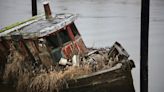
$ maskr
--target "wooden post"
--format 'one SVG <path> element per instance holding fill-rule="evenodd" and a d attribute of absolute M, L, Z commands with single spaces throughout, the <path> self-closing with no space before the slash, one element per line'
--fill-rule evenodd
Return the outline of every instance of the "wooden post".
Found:
<path fill-rule="evenodd" d="M 150 1 L 148 0 L 142 0 L 141 11 L 141 41 L 140 45 L 141 43 L 140 53 L 141 57 L 140 55 L 140 68 L 141 66 L 140 71 L 140 92 L 148 92 L 148 46 L 149 30 L 149 5 Z"/>
<path fill-rule="evenodd" d="M 32 8 L 32 16 L 38 15 L 37 14 L 37 0 L 31 0 Z"/>

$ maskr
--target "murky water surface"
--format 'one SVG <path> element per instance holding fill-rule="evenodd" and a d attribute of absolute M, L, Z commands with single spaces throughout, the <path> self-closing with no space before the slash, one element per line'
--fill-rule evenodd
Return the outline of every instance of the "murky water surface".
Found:
<path fill-rule="evenodd" d="M 141 0 L 51 0 L 51 6 L 53 13 L 59 13 L 64 12 L 80 14 L 78 20 L 75 22 L 79 30 L 80 31 L 87 46 L 92 47 L 107 47 L 112 45 L 116 41 L 120 42 L 125 48 L 129 52 L 130 56 L 135 62 L 136 68 L 132 70 L 136 92 L 139 92 L 139 84 L 140 78 L 139 80 L 140 73 L 139 75 L 140 67 L 140 10 Z M 163 87 L 164 82 L 163 78 L 164 76 L 163 72 L 164 68 L 163 66 L 164 54 L 164 40 L 163 42 L 164 36 L 164 0 L 151 0 L 150 7 L 150 27 L 149 50 L 149 92 L 163 92 L 164 88 Z M 26 19 L 31 17 L 31 0 L 0 0 L 0 28 L 19 21 Z M 11 92 L 10 88 L 4 86 L 0 86 L 0 92 Z M 42 0 L 38 0 L 38 9 L 39 13 L 43 13 L 43 9 L 41 4 Z"/>

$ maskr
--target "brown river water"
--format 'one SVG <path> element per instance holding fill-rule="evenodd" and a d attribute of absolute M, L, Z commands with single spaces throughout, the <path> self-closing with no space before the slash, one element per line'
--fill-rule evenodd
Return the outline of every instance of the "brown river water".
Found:
<path fill-rule="evenodd" d="M 79 16 L 76 22 L 75 22 L 82 36 L 85 43 L 88 47 L 108 47 L 112 45 L 116 41 L 120 42 L 123 46 L 130 54 L 130 58 L 134 60 L 136 65 L 136 68 L 132 70 L 133 77 L 134 81 L 134 84 L 136 92 L 140 91 L 140 53 L 140 20 L 141 0 L 51 0 L 51 7 L 53 13 L 61 13 L 65 12 L 78 14 Z M 164 57 L 164 40 L 163 42 L 164 36 L 164 0 L 150 0 L 150 18 L 149 49 L 149 92 L 163 92 L 164 88 L 164 82 L 163 78 L 164 76 L 163 72 L 164 68 L 163 66 L 164 62 L 163 63 Z M 0 29 L 10 24 L 20 21 L 24 20 L 31 17 L 31 0 L 0 0 Z M 14 89 L 5 85 L 0 85 L 0 92 L 12 92 L 16 89 Z M 39 14 L 43 13 L 42 2 L 43 0 L 38 0 L 38 10 Z"/>

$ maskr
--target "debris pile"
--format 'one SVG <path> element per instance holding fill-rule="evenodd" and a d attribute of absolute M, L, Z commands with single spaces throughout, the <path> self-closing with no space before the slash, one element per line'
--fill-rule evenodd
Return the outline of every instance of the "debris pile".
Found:
<path fill-rule="evenodd" d="M 10 53 L 8 57 L 7 63 L 5 68 L 4 79 L 5 80 L 12 82 L 19 92 L 38 92 L 42 91 L 44 92 L 51 91 L 49 92 L 54 91 L 58 92 L 59 89 L 61 89 L 63 84 L 67 83 L 68 80 L 75 79 L 80 76 L 90 74 L 93 72 L 111 68 L 117 64 L 120 63 L 120 58 L 119 54 L 114 51 L 114 49 L 112 53 L 116 53 L 109 56 L 109 54 L 111 54 L 112 49 L 108 48 L 104 49 L 99 49 L 87 48 L 89 49 L 89 53 L 84 56 L 74 55 L 71 60 L 61 58 L 58 64 L 54 65 L 51 65 L 51 67 L 46 67 L 45 63 L 39 62 L 40 61 L 32 62 L 31 59 L 27 56 L 22 55 L 19 51 L 15 49 L 15 47 L 11 45 Z M 46 60 L 46 56 L 48 59 L 48 55 L 44 54 L 42 55 Z M 49 62 L 47 58 L 47 60 L 43 62 Z"/>

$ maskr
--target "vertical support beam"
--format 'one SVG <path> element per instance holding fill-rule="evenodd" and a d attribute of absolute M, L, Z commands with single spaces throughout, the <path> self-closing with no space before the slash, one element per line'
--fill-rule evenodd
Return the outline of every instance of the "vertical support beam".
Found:
<path fill-rule="evenodd" d="M 32 16 L 38 15 L 37 14 L 37 0 L 31 0 L 32 10 Z"/>
<path fill-rule="evenodd" d="M 31 52 L 29 47 L 28 49 L 28 47 L 25 42 L 22 35 L 11 35 L 12 40 L 17 43 L 20 42 L 22 42 L 22 45 L 26 48 L 24 49 L 28 52 L 27 53 L 31 59 L 34 64 L 36 62 L 35 58 Z"/>
<path fill-rule="evenodd" d="M 141 5 L 142 3 L 141 8 L 141 41 L 140 45 L 141 43 L 140 53 L 141 57 L 140 55 L 140 62 L 141 60 L 140 64 L 140 68 L 141 66 L 140 71 L 140 92 L 148 92 L 148 46 L 149 30 L 149 6 L 150 0 L 140 0 L 142 1 Z"/>
<path fill-rule="evenodd" d="M 25 49 L 27 52 L 32 61 L 32 63 L 35 63 L 36 62 L 35 58 L 31 52 L 29 47 L 28 49 L 28 47 L 22 37 L 21 40 L 21 41 L 23 45 L 25 48 Z"/>

